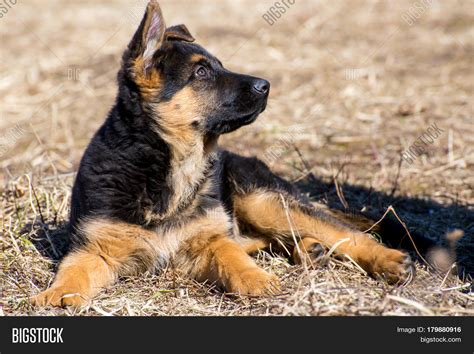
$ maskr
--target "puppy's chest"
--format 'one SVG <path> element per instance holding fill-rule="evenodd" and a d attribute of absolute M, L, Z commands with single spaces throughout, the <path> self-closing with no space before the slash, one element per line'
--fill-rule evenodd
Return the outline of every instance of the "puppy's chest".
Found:
<path fill-rule="evenodd" d="M 221 203 L 218 191 L 216 179 L 216 171 L 213 160 L 205 161 L 206 168 L 201 167 L 196 169 L 195 166 L 186 166 L 174 176 L 174 183 L 182 182 L 183 185 L 175 185 L 176 200 L 173 201 L 174 205 L 174 211 L 167 217 L 156 224 L 154 230 L 157 236 L 155 240 L 158 257 L 157 262 L 158 267 L 164 266 L 176 253 L 180 248 L 183 242 L 193 237 L 196 232 L 200 230 L 201 224 L 206 224 L 209 222 L 214 222 L 220 226 L 230 222 L 229 218 Z M 178 177 L 182 180 L 178 181 Z"/>
<path fill-rule="evenodd" d="M 208 195 L 211 188 L 214 169 L 215 156 L 197 152 L 186 155 L 182 158 L 173 158 L 170 162 L 166 178 L 161 184 L 157 181 L 153 182 L 155 186 L 155 193 L 147 193 L 148 201 L 148 207 L 144 209 L 145 220 L 149 226 L 170 225 L 182 222 L 198 213 L 203 199 Z"/>
<path fill-rule="evenodd" d="M 170 173 L 168 176 L 168 184 L 171 191 L 169 205 L 169 212 L 172 213 L 181 210 L 192 203 L 193 200 L 197 195 L 201 188 L 209 177 L 209 171 L 212 166 L 210 159 L 201 153 L 191 153 L 191 154 L 182 158 L 171 160 L 171 166 Z"/>

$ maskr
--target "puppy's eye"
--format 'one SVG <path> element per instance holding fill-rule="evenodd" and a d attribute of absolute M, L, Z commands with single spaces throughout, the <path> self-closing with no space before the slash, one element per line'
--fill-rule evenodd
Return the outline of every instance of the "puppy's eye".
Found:
<path fill-rule="evenodd" d="M 195 73 L 196 77 L 201 79 L 205 79 L 209 77 L 209 71 L 206 67 L 199 65 L 201 66 L 197 66 L 196 70 L 195 68 Z"/>

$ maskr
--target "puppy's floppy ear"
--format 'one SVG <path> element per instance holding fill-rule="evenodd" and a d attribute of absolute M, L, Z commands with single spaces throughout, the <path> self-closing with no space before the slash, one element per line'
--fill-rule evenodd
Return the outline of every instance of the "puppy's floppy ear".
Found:
<path fill-rule="evenodd" d="M 173 26 L 172 26 L 168 28 L 165 32 L 165 40 L 180 40 L 188 42 L 194 42 L 195 40 L 193 36 L 190 33 L 186 26 L 182 24 L 179 25 Z"/>
<path fill-rule="evenodd" d="M 156 1 L 157 0 L 151 0 L 147 6 L 146 12 L 128 47 L 130 56 L 132 60 L 141 62 L 145 71 L 152 65 L 152 59 L 154 54 L 163 44 L 166 27 L 165 22 L 160 7 Z"/>

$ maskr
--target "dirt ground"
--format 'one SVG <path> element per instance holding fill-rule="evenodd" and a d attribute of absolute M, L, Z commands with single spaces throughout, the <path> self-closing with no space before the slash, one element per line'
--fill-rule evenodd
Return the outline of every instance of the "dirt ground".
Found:
<path fill-rule="evenodd" d="M 160 1 L 168 25 L 185 23 L 200 44 L 219 57 L 227 68 L 267 78 L 272 85 L 268 108 L 255 123 L 221 139 L 224 146 L 245 155 L 256 155 L 268 163 L 274 171 L 299 184 L 312 199 L 334 207 L 370 210 L 382 216 L 390 205 L 411 232 L 419 232 L 449 248 L 452 256 L 451 272 L 432 271 L 418 261 L 415 282 L 402 289 L 368 278 L 350 261 L 331 260 L 327 266 L 308 268 L 292 265 L 283 257 L 264 252 L 256 256 L 260 265 L 278 275 L 283 282 L 283 293 L 270 299 L 228 296 L 212 286 L 181 278 L 171 268 L 159 273 L 127 278 L 107 289 L 82 310 L 58 309 L 34 309 L 26 300 L 48 286 L 53 279 L 55 261 L 61 254 L 64 225 L 67 221 L 71 186 L 83 150 L 114 102 L 116 91 L 115 79 L 121 55 L 143 14 L 145 1 L 22 1 L 0 11 L 1 58 L 0 70 L 0 315 L 417 315 L 474 315 L 472 280 L 474 269 L 474 137 L 473 104 L 474 2 L 449 0 L 313 1 L 296 0 L 278 20 L 268 12 L 275 1 Z M 421 156 L 402 155 L 434 124 L 439 128 L 437 137 L 427 144 Z"/>

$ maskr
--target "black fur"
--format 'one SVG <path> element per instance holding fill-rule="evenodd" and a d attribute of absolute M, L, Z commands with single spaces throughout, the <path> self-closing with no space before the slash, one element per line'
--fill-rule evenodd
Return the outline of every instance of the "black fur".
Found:
<path fill-rule="evenodd" d="M 146 223 L 142 211 L 145 207 L 151 207 L 159 214 L 167 209 L 170 193 L 170 189 L 166 182 L 167 176 L 170 169 L 170 151 L 169 147 L 158 134 L 152 131 L 146 123 L 147 119 L 143 114 L 134 114 L 135 108 L 121 103 L 120 97 L 117 103 L 110 113 L 106 121 L 93 138 L 83 156 L 73 189 L 71 212 L 71 226 L 75 229 L 80 219 L 90 216 L 102 216 L 119 219 L 131 223 L 141 225 Z"/>

